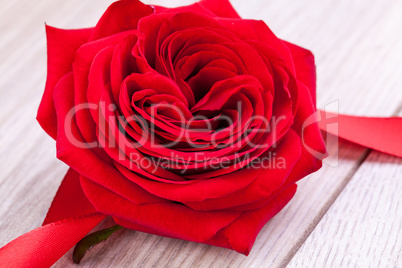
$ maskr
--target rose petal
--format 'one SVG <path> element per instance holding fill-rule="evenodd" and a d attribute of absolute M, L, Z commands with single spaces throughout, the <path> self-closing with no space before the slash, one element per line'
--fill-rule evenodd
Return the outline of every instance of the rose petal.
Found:
<path fill-rule="evenodd" d="M 144 4 L 137 0 L 121 0 L 115 2 L 110 5 L 106 11 L 102 16 L 96 26 L 90 38 L 90 41 L 96 40 L 102 38 L 118 33 L 126 31 L 131 30 L 137 29 L 137 25 L 139 20 L 143 17 L 151 15 L 154 11 L 152 7 Z"/>
<path fill-rule="evenodd" d="M 131 31 L 114 35 L 91 42 L 84 45 L 77 51 L 73 65 L 74 83 L 74 95 L 76 107 L 84 106 L 88 105 L 88 101 L 87 97 L 88 93 L 88 87 L 89 83 L 88 78 L 92 64 L 96 55 L 104 49 L 110 46 L 115 46 L 128 35 L 137 33 L 137 31 Z M 76 118 L 76 123 L 83 138 L 89 143 L 96 141 L 96 127 L 89 109 L 77 109 L 75 114 Z M 106 56 L 105 61 L 99 62 L 97 69 L 110 68 L 110 60 L 106 61 L 107 57 Z"/>
<path fill-rule="evenodd" d="M 310 94 L 315 108 L 316 106 L 316 71 L 314 59 L 314 56 L 311 51 L 305 49 L 298 46 L 285 41 L 283 41 L 290 50 L 292 54 L 293 59 L 296 72 L 296 76 L 297 80 L 305 85 L 310 91 Z"/>
<path fill-rule="evenodd" d="M 216 15 L 220 17 L 235 18 L 240 18 L 240 17 L 232 6 L 230 2 L 227 0 L 203 0 L 198 3 L 201 5 L 212 12 Z"/>
<path fill-rule="evenodd" d="M 56 86 L 53 94 L 57 115 L 60 120 L 58 122 L 58 128 L 56 144 L 57 148 L 57 157 L 79 173 L 93 180 L 97 183 L 111 190 L 135 203 L 146 203 L 163 202 L 163 199 L 157 197 L 149 193 L 137 185 L 131 182 L 122 176 L 111 163 L 99 158 L 93 151 L 88 148 L 88 144 L 83 139 L 75 123 L 74 118 L 70 118 L 69 113 L 74 105 L 73 76 L 71 72 L 63 77 Z"/>
<path fill-rule="evenodd" d="M 294 123 L 292 127 L 300 137 L 302 137 L 302 152 L 300 160 L 293 169 L 284 186 L 290 185 L 321 168 L 322 164 L 322 159 L 328 155 L 326 149 L 325 144 L 316 119 L 315 110 L 309 91 L 305 85 L 299 82 L 300 96 L 300 102 Z"/>
<path fill-rule="evenodd" d="M 47 78 L 45 90 L 38 110 L 37 119 L 39 123 L 42 127 L 52 138 L 56 139 L 57 133 L 57 121 L 53 98 L 53 92 L 54 88 L 60 79 L 66 74 L 72 70 L 72 65 L 77 49 L 87 41 L 93 29 L 65 30 L 56 28 L 46 25 L 47 43 L 47 53 L 48 57 L 47 70 Z"/>
<path fill-rule="evenodd" d="M 213 17 L 215 17 L 215 14 L 203 6 L 198 3 L 196 3 L 189 5 L 185 6 L 170 8 L 160 9 L 160 6 L 155 13 L 169 13 L 176 14 L 182 12 L 192 12 L 196 13 Z"/>
<path fill-rule="evenodd" d="M 295 184 L 280 193 L 266 205 L 259 209 L 247 212 L 243 212 L 238 219 L 231 224 L 226 228 L 217 233 L 212 239 L 205 242 L 208 244 L 232 249 L 243 254 L 248 255 L 259 232 L 265 224 L 281 210 L 291 199 L 295 194 L 297 186 Z"/>
<path fill-rule="evenodd" d="M 122 166 L 116 165 L 120 172 L 126 176 L 130 180 L 136 183 L 147 191 L 159 197 L 179 202 L 197 202 L 202 201 L 208 198 L 217 198 L 239 190 L 245 187 L 257 178 L 261 171 L 258 169 L 250 169 L 252 170 L 243 169 L 233 173 L 227 174 L 214 178 L 200 180 L 186 181 L 182 183 L 176 181 L 169 184 L 164 184 L 146 179 L 139 176 Z"/>
<path fill-rule="evenodd" d="M 203 27 L 220 28 L 223 26 L 217 21 L 211 17 L 192 12 L 185 12 L 181 13 L 168 13 L 156 14 L 152 16 L 144 17 L 138 24 L 138 28 L 140 32 L 144 33 L 145 39 L 143 47 L 145 56 L 149 62 L 150 66 L 155 67 L 156 63 L 156 56 L 159 56 L 159 48 L 163 41 L 171 34 L 175 32 L 184 30 L 193 27 Z"/>
<path fill-rule="evenodd" d="M 95 208 L 92 205 L 88 200 L 85 195 L 81 188 L 79 177 L 80 177 L 79 173 L 70 168 L 64 178 L 54 198 L 44 221 L 43 225 L 62 220 L 75 217 L 82 216 L 96 212 Z"/>
<path fill-rule="evenodd" d="M 217 18 L 216 20 L 223 24 L 226 29 L 231 31 L 237 35 L 240 39 L 245 40 L 255 40 L 264 42 L 275 50 L 282 56 L 291 71 L 295 70 L 294 69 L 293 59 L 289 49 L 282 40 L 278 39 L 275 35 L 266 24 L 262 21 L 241 19 L 221 19 Z"/>
<path fill-rule="evenodd" d="M 295 132 L 291 130 L 286 135 L 280 143 L 278 148 L 269 152 L 273 161 L 280 159 L 284 159 L 285 166 L 281 167 L 277 166 L 262 168 L 261 172 L 255 180 L 246 187 L 237 191 L 219 198 L 202 200 L 202 202 L 186 202 L 185 204 L 194 209 L 203 211 L 227 209 L 247 204 L 249 205 L 266 199 L 285 182 L 293 168 L 299 160 L 301 155 L 300 137 Z M 265 157 L 269 154 L 264 154 L 260 157 Z M 247 167 L 244 169 L 250 169 L 253 167 Z"/>
<path fill-rule="evenodd" d="M 81 181 L 84 192 L 99 212 L 116 217 L 124 221 L 118 222 L 131 229 L 131 223 L 142 226 L 148 229 L 153 230 L 159 234 L 166 236 L 198 242 L 203 242 L 210 239 L 220 230 L 231 224 L 235 220 L 239 217 L 240 213 L 235 211 L 198 212 L 191 209 L 184 205 L 175 203 L 161 203 L 137 205 L 97 184 L 92 181 L 81 176 Z"/>
<path fill-rule="evenodd" d="M 299 135 L 302 139 L 304 148 L 312 151 L 310 152 L 315 153 L 314 158 L 320 162 L 326 156 L 326 149 L 321 132 L 319 128 L 318 123 L 316 112 L 310 93 L 309 89 L 303 84 L 299 82 L 298 85 L 300 92 L 299 99 L 299 103 L 297 113 L 295 118 L 292 127 Z"/>

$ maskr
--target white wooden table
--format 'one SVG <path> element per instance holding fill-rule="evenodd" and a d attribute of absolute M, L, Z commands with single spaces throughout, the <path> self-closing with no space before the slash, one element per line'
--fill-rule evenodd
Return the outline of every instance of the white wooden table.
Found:
<path fill-rule="evenodd" d="M 264 227 L 248 257 L 225 249 L 126 230 L 117 233 L 108 241 L 94 248 L 82 261 L 82 267 L 280 267 L 287 266 L 291 267 L 402 267 L 402 160 L 339 140 L 339 160 L 336 167 L 326 165 L 318 172 L 301 181 L 295 198 L 272 220 Z M 46 78 L 46 47 L 44 22 L 60 28 L 77 28 L 93 26 L 112 0 L 83 1 L 79 0 L 1 0 L 0 19 L 0 246 L 41 224 L 53 197 L 67 169 L 55 156 L 55 145 L 34 120 Z M 251 1 L 233 0 L 233 5 L 244 18 L 263 19 L 279 37 L 310 49 L 315 53 L 318 70 L 318 108 L 337 101 L 340 112 L 358 115 L 381 116 L 402 115 L 402 0 L 316 0 L 294 1 L 255 0 Z M 192 0 L 156 1 L 152 4 L 171 6 L 190 4 Z M 55 266 L 60 267 L 72 266 L 70 250 Z M 330 160 L 337 163 L 334 155 Z"/>

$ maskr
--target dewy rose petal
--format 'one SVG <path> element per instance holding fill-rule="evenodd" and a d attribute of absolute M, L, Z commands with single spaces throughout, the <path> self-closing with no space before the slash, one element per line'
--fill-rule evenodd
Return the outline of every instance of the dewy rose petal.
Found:
<path fill-rule="evenodd" d="M 315 69 L 312 54 L 308 51 L 278 39 L 262 21 L 242 20 L 226 0 L 204 0 L 189 6 L 176 8 L 150 7 L 136 0 L 122 0 L 112 4 L 102 17 L 95 28 L 82 30 L 61 30 L 47 26 L 48 42 L 48 79 L 37 119 L 49 135 L 56 139 L 58 157 L 80 174 L 81 187 L 86 197 L 97 211 L 111 216 L 122 226 L 154 234 L 200 242 L 232 249 L 247 255 L 258 233 L 265 223 L 284 207 L 292 197 L 296 189 L 295 182 L 321 167 L 321 161 L 309 153 L 301 144 L 301 139 L 323 155 L 326 151 L 317 123 L 302 130 L 303 121 L 315 112 Z M 279 162 L 272 158 L 280 159 L 283 164 L 263 166 L 264 161 Z"/>

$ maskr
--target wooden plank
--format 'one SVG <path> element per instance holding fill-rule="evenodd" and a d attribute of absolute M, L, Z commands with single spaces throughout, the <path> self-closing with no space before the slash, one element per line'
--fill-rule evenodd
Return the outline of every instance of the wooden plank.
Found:
<path fill-rule="evenodd" d="M 401 267 L 402 261 L 402 160 L 373 151 L 335 202 L 291 261 L 288 267 Z"/>
<path fill-rule="evenodd" d="M 0 45 L 0 91 L 1 95 L 0 116 L 0 191 L 0 246 L 25 232 L 40 225 L 53 196 L 67 168 L 55 159 L 54 143 L 40 129 L 34 120 L 45 79 L 45 40 L 43 22 L 59 27 L 74 28 L 92 26 L 111 1 L 99 0 L 94 4 L 88 1 L 43 0 L 34 5 L 28 0 L 20 0 L 9 3 L 1 12 L 0 21 L 1 40 Z M 399 40 L 393 29 L 383 28 L 381 22 L 394 7 L 394 1 L 326 1 L 310 0 L 299 3 L 289 1 L 260 1 L 251 3 L 244 1 L 232 1 L 241 15 L 250 18 L 264 19 L 278 36 L 312 49 L 316 54 L 318 69 L 318 100 L 321 107 L 339 98 L 340 111 L 358 114 L 389 115 L 395 111 L 402 96 L 399 88 L 389 86 L 396 79 L 389 70 L 396 69 L 400 61 L 386 55 L 389 47 Z M 84 266 L 142 266 L 225 267 L 229 265 L 244 267 L 266 265 L 274 267 L 287 262 L 293 255 L 342 190 L 359 165 L 365 150 L 361 148 L 342 141 L 339 153 L 341 158 L 338 169 L 328 166 L 301 182 L 295 199 L 263 229 L 249 257 L 245 257 L 231 251 L 195 243 L 171 239 L 125 230 L 89 253 L 83 262 Z M 72 266 L 70 252 L 55 265 L 61 267 Z M 169 1 L 171 5 L 187 4 L 192 1 Z M 15 21 L 16 14 L 25 14 L 23 19 Z M 379 91 L 380 85 L 386 85 L 387 91 Z M 378 33 L 383 33 L 383 39 L 377 39 Z M 377 69 L 380 63 L 388 68 Z M 168 1 L 156 1 L 164 6 Z"/>

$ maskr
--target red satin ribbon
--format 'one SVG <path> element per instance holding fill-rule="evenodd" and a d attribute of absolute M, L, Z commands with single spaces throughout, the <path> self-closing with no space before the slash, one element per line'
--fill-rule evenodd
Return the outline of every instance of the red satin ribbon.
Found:
<path fill-rule="evenodd" d="M 84 237 L 103 220 L 107 216 L 97 212 L 89 202 L 82 191 L 80 184 L 78 173 L 70 169 L 63 180 L 53 201 L 43 224 L 43 226 L 33 230 L 23 235 L 12 241 L 0 249 L 0 267 L 12 267 L 16 268 L 23 267 L 37 268 L 49 267 L 53 264 Z"/>
<path fill-rule="evenodd" d="M 97 213 L 79 217 L 71 218 L 46 225 L 31 231 L 23 235 L 12 241 L 0 249 L 0 267 L 28 267 L 32 268 L 36 267 L 40 268 L 49 267 L 55 263 L 59 259 L 71 248 L 81 240 L 87 234 L 103 220 L 107 216 Z"/>
<path fill-rule="evenodd" d="M 329 112 L 320 111 L 321 115 L 321 119 L 318 123 L 322 130 L 359 145 L 395 156 L 402 157 L 402 117 L 396 117 L 383 118 L 375 117 L 362 117 L 336 114 Z M 337 127 L 333 128 L 327 128 L 327 126 L 332 123 L 338 123 Z"/>
<path fill-rule="evenodd" d="M 0 266 L 15 267 L 50 267 L 81 239 L 102 221 L 106 216 L 96 212 L 83 193 L 79 184 L 79 174 L 70 169 L 63 181 L 54 199 L 43 226 L 27 233 L 12 241 L 0 249 Z M 402 118 L 375 118 L 341 115 L 320 111 L 319 125 L 321 129 L 339 137 L 372 149 L 400 157 L 402 157 Z M 337 127 L 327 129 L 328 124 L 337 123 Z"/>

